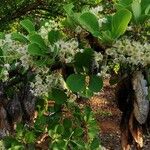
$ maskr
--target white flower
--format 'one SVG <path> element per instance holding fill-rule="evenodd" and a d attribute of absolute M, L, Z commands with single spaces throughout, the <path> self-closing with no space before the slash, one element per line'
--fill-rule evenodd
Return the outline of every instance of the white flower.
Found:
<path fill-rule="evenodd" d="M 74 39 L 72 39 L 67 41 L 61 40 L 57 41 L 55 44 L 55 45 L 58 49 L 59 51 L 58 55 L 59 59 L 63 62 L 65 61 L 66 63 L 70 63 L 73 59 L 75 55 L 79 50 L 78 49 L 78 42 Z"/>
<path fill-rule="evenodd" d="M 103 11 L 103 7 L 102 6 L 98 6 L 94 8 L 91 8 L 90 11 L 97 16 L 99 15 L 99 12 Z"/>
<path fill-rule="evenodd" d="M 46 21 L 45 26 L 48 27 L 49 25 L 48 21 L 47 23 Z"/>
<path fill-rule="evenodd" d="M 99 18 L 98 21 L 100 27 L 102 27 L 102 24 L 107 22 L 107 19 L 105 18 Z"/>
<path fill-rule="evenodd" d="M 5 41 L 9 43 L 12 43 L 11 34 L 6 34 L 5 37 Z"/>
<path fill-rule="evenodd" d="M 8 71 L 10 68 L 10 64 L 4 64 L 4 66 Z"/>
<path fill-rule="evenodd" d="M 8 70 L 3 70 L 2 74 L 3 76 L 2 80 L 5 81 L 7 81 L 9 77 L 9 73 Z"/>
<path fill-rule="evenodd" d="M 76 33 L 79 34 L 81 33 L 83 29 L 79 26 L 77 26 L 75 30 Z"/>
<path fill-rule="evenodd" d="M 143 67 L 150 64 L 149 57 L 150 59 L 150 44 L 147 43 L 143 44 L 138 41 L 133 41 L 127 38 L 125 38 L 121 40 L 117 40 L 115 44 L 110 48 L 106 50 L 107 55 L 111 56 L 114 60 L 112 61 L 115 62 L 129 64 L 134 66 L 135 65 L 142 65 Z"/>

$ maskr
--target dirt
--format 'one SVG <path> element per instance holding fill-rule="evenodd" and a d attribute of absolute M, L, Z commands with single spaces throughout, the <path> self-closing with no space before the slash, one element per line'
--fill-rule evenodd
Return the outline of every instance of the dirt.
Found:
<path fill-rule="evenodd" d="M 100 130 L 100 134 L 101 144 L 103 148 L 103 150 L 121 150 L 120 133 L 120 129 L 121 113 L 117 107 L 116 104 L 115 97 L 114 92 L 115 94 L 115 87 L 109 85 L 108 81 L 105 81 L 104 87 L 102 91 L 96 96 L 95 96 L 90 100 L 90 104 L 95 114 Z M 150 137 L 146 137 L 148 136 L 144 137 L 144 145 L 143 150 L 150 150 Z M 135 150 L 133 147 L 132 150 Z"/>
<path fill-rule="evenodd" d="M 113 86 L 111 87 L 108 82 L 109 81 L 105 81 L 105 85 L 103 89 L 98 95 L 94 97 L 90 100 L 90 104 L 95 114 L 98 124 L 100 128 L 100 137 L 102 146 L 106 148 L 108 150 L 120 150 L 121 145 L 120 144 L 120 133 L 119 124 L 121 117 L 121 113 L 117 107 L 115 101 L 115 94 L 114 96 L 115 90 L 114 92 L 115 88 Z"/>

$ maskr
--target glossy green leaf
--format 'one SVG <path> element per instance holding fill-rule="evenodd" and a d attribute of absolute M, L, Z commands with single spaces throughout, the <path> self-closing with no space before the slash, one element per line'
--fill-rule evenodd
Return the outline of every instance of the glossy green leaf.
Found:
<path fill-rule="evenodd" d="M 31 43 L 33 44 L 29 44 L 28 47 L 28 51 L 30 55 L 35 56 L 44 56 L 45 55 L 45 51 L 44 53 L 43 50 L 39 47 L 40 46 L 35 43 Z"/>
<path fill-rule="evenodd" d="M 17 33 L 12 33 L 11 36 L 12 39 L 23 43 L 28 43 L 28 41 L 26 37 L 22 34 L 15 32 Z"/>
<path fill-rule="evenodd" d="M 141 0 L 141 6 L 142 12 L 143 14 L 150 14 L 150 1 L 148 0 Z M 145 13 L 145 11 L 147 8 L 147 12 Z"/>
<path fill-rule="evenodd" d="M 80 92 L 85 89 L 85 76 L 80 74 L 72 74 L 67 78 L 66 83 L 69 89 L 74 92 Z"/>
<path fill-rule="evenodd" d="M 91 33 L 95 36 L 99 36 L 100 32 L 100 29 L 97 17 L 93 14 L 89 12 L 84 12 L 86 13 L 81 14 L 79 18 L 78 19 L 78 20 L 82 27 Z"/>
<path fill-rule="evenodd" d="M 112 45 L 111 44 L 113 41 L 111 33 L 109 30 L 105 30 L 107 31 L 102 31 L 102 37 L 101 38 L 102 42 L 108 45 Z"/>
<path fill-rule="evenodd" d="M 42 49 L 46 51 L 47 49 L 47 47 L 44 40 L 40 35 L 35 33 L 36 34 L 31 34 L 29 37 L 29 41 L 30 39 L 31 43 L 35 43 Z"/>
<path fill-rule="evenodd" d="M 70 15 L 74 12 L 72 10 L 74 7 L 73 3 L 68 3 L 70 4 L 67 4 L 63 7 L 67 14 Z"/>
<path fill-rule="evenodd" d="M 20 23 L 22 26 L 23 27 L 30 33 L 34 32 L 35 30 L 34 24 L 28 19 L 26 19 L 20 22 Z"/>
<path fill-rule="evenodd" d="M 57 30 L 51 30 L 48 34 L 48 38 L 50 43 L 53 44 L 59 40 L 61 36 L 59 31 Z"/>
<path fill-rule="evenodd" d="M 121 4 L 125 6 L 127 6 L 131 4 L 133 0 L 119 0 L 119 4 Z"/>
<path fill-rule="evenodd" d="M 134 0 L 132 4 L 132 10 L 134 18 L 136 22 L 138 21 L 141 15 L 141 4 L 138 0 Z"/>
<path fill-rule="evenodd" d="M 117 38 L 123 34 L 125 33 L 123 32 L 125 32 L 130 21 L 132 16 L 132 13 L 126 9 L 122 9 L 117 12 L 116 13 L 112 18 L 112 28 L 111 33 L 112 31 L 112 36 L 113 38 Z"/>
<path fill-rule="evenodd" d="M 94 75 L 90 76 L 90 79 L 88 88 L 92 91 L 94 92 L 98 92 L 102 89 L 103 85 L 103 81 L 101 77 Z"/>
<path fill-rule="evenodd" d="M 58 104 L 64 104 L 67 100 L 67 96 L 65 92 L 59 89 L 54 88 L 53 90 L 52 88 L 52 94 L 53 98 L 57 105 Z"/>
<path fill-rule="evenodd" d="M 79 68 L 82 68 L 82 70 L 85 66 L 86 69 L 90 69 L 92 63 L 94 58 L 94 51 L 91 49 L 84 49 L 83 54 L 82 52 L 78 52 L 75 56 L 75 66 Z"/>

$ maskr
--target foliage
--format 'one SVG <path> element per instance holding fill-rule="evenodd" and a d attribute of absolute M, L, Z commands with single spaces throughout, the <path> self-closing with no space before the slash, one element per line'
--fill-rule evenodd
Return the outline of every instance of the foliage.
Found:
<path fill-rule="evenodd" d="M 49 149 L 99 149 L 100 145 L 97 125 L 94 118 L 94 114 L 90 107 L 82 104 L 103 88 L 103 80 L 108 74 L 112 74 L 112 69 L 117 76 L 122 70 L 126 73 L 141 68 L 149 67 L 149 54 L 148 31 L 149 7 L 145 4 L 149 4 L 147 0 L 141 2 L 133 0 L 125 2 L 121 0 L 114 4 L 117 10 L 108 11 L 104 4 L 96 7 L 91 7 L 92 1 L 88 1 L 83 9 L 77 9 L 81 2 L 74 5 L 70 3 L 66 5 L 57 3 L 57 9 L 64 7 L 64 15 L 66 12 L 66 17 L 55 18 L 47 21 L 38 29 L 34 23 L 29 19 L 22 20 L 20 24 L 22 28 L 21 32 L 15 32 L 8 34 L 0 34 L 0 69 L 1 89 L 3 97 L 7 101 L 2 105 L 6 110 L 6 117 L 9 113 L 11 119 L 8 123 L 12 126 L 17 123 L 15 138 L 11 132 L 5 135 L 4 142 L 6 149 L 35 149 L 39 143 L 48 140 Z M 16 110 L 11 110 L 16 103 L 20 107 Z M 15 113 L 20 111 L 20 115 L 16 119 Z M 34 110 L 36 110 L 37 116 L 34 116 Z M 141 26 L 141 18 L 144 22 Z M 134 40 L 140 37 L 139 41 Z M 43 141 L 41 141 L 46 134 L 46 136 Z M 96 4 L 100 1 L 94 1 Z M 53 16 L 57 16 L 54 12 Z M 14 93 L 17 93 L 15 98 Z M 82 102 L 77 101 L 82 100 Z"/>

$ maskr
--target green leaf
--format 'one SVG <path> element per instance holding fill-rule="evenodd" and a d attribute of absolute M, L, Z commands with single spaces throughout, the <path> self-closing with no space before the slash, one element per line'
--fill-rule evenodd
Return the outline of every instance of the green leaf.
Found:
<path fill-rule="evenodd" d="M 52 88 L 52 94 L 54 101 L 55 99 L 56 104 L 64 104 L 67 100 L 67 96 L 65 92 L 59 89 L 54 88 L 53 90 Z"/>
<path fill-rule="evenodd" d="M 103 81 L 101 77 L 94 75 L 90 76 L 90 79 L 88 88 L 92 91 L 94 92 L 98 92 L 102 89 L 103 85 Z"/>
<path fill-rule="evenodd" d="M 91 149 L 92 150 L 96 150 L 98 147 L 99 149 L 100 143 L 98 138 L 94 138 L 92 142 L 90 147 Z"/>
<path fill-rule="evenodd" d="M 47 120 L 48 120 L 46 116 L 42 115 L 40 116 L 38 116 L 35 121 L 34 126 L 35 129 L 40 131 L 44 132 L 45 128 L 47 124 Z"/>
<path fill-rule="evenodd" d="M 71 18 L 73 17 L 68 16 L 67 17 L 62 23 L 64 27 L 71 30 L 75 30 L 76 26 L 75 21 Z"/>
<path fill-rule="evenodd" d="M 62 125 L 58 125 L 57 128 L 57 133 L 59 134 L 63 134 L 64 132 L 64 127 Z"/>
<path fill-rule="evenodd" d="M 78 19 L 79 22 L 83 28 L 84 28 L 95 36 L 99 36 L 100 32 L 99 24 L 98 21 L 97 17 L 93 14 L 89 12 L 84 12 L 86 13 L 81 14 L 79 18 Z"/>
<path fill-rule="evenodd" d="M 150 19 L 150 15 L 141 15 L 138 21 L 138 23 L 139 23 L 143 24 L 146 20 Z"/>
<path fill-rule="evenodd" d="M 35 43 L 31 43 L 33 44 L 29 44 L 28 47 L 28 51 L 30 55 L 35 56 L 44 56 L 45 55 L 45 51 L 44 53 L 43 50 L 39 47 L 40 46 Z"/>
<path fill-rule="evenodd" d="M 102 31 L 102 37 L 101 38 L 104 43 L 108 45 L 112 45 L 111 44 L 113 41 L 111 33 L 109 30 L 105 30 L 107 31 Z"/>
<path fill-rule="evenodd" d="M 48 39 L 51 44 L 53 44 L 59 40 L 61 36 L 59 31 L 57 30 L 51 30 L 48 34 Z"/>
<path fill-rule="evenodd" d="M 0 32 L 0 39 L 5 39 L 5 34 L 2 32 Z"/>
<path fill-rule="evenodd" d="M 23 145 L 12 145 L 11 148 L 7 149 L 10 150 L 24 150 L 25 149 Z"/>
<path fill-rule="evenodd" d="M 72 121 L 70 119 L 66 118 L 63 120 L 63 124 L 64 128 L 68 129 L 72 127 Z"/>
<path fill-rule="evenodd" d="M 67 141 L 66 141 L 62 139 L 58 140 L 56 141 L 58 142 L 52 142 L 54 143 L 50 145 L 50 149 L 53 150 L 66 150 L 67 149 L 66 144 L 67 146 Z"/>
<path fill-rule="evenodd" d="M 5 148 L 8 150 L 11 148 L 17 146 L 18 146 L 22 147 L 23 150 L 23 146 L 22 146 L 20 142 L 16 141 L 18 140 L 10 136 L 7 137 L 6 136 L 3 140 Z M 15 150 L 17 150 L 16 148 Z M 13 149 L 11 149 L 11 150 L 12 150 Z"/>
<path fill-rule="evenodd" d="M 67 14 L 70 16 L 73 12 L 72 10 L 74 7 L 73 3 L 70 3 L 68 4 L 63 7 Z"/>
<path fill-rule="evenodd" d="M 119 3 L 120 4 L 125 5 L 123 6 L 127 6 L 131 4 L 133 0 L 120 0 Z"/>
<path fill-rule="evenodd" d="M 91 89 L 86 89 L 85 92 L 85 96 L 86 98 L 90 98 L 94 95 L 93 91 L 89 90 Z"/>
<path fill-rule="evenodd" d="M 79 127 L 75 129 L 74 132 L 74 136 L 77 137 L 75 136 L 79 137 L 83 135 L 83 129 Z"/>
<path fill-rule="evenodd" d="M 89 98 L 88 99 L 92 97 L 94 95 L 93 91 L 89 90 L 90 89 L 86 89 L 78 94 L 81 94 L 79 95 L 85 98 Z"/>
<path fill-rule="evenodd" d="M 138 0 L 134 0 L 131 7 L 132 7 L 132 10 L 134 18 L 136 22 L 138 21 L 141 15 L 141 4 Z"/>
<path fill-rule="evenodd" d="M 97 135 L 98 131 L 98 129 L 94 127 L 91 127 L 88 131 L 88 135 L 90 139 L 92 139 Z M 95 122 L 95 124 L 96 124 L 96 123 Z"/>
<path fill-rule="evenodd" d="M 35 30 L 34 24 L 28 19 L 26 19 L 20 22 L 20 23 L 22 26 L 23 27 L 28 31 L 28 33 L 34 32 Z"/>
<path fill-rule="evenodd" d="M 47 51 L 47 47 L 44 40 L 40 35 L 35 33 L 36 34 L 31 34 L 29 37 L 29 41 L 30 39 L 31 43 L 35 43 L 42 49 L 46 51 Z"/>
<path fill-rule="evenodd" d="M 79 92 L 85 89 L 85 76 L 80 74 L 72 74 L 67 78 L 66 82 L 69 89 L 74 92 Z"/>
<path fill-rule="evenodd" d="M 66 150 L 67 148 L 67 146 L 65 146 L 69 143 L 65 140 L 61 139 L 57 141 L 57 145 L 59 146 L 58 150 Z"/>
<path fill-rule="evenodd" d="M 87 123 L 91 121 L 92 119 L 93 121 L 92 111 L 90 107 L 86 107 L 84 111 L 85 116 L 84 117 L 84 121 Z"/>
<path fill-rule="evenodd" d="M 28 42 L 27 38 L 23 35 L 19 33 L 15 32 L 17 33 L 12 33 L 11 36 L 12 39 L 23 43 L 28 43 Z"/>
<path fill-rule="evenodd" d="M 89 49 L 84 49 L 83 53 L 79 52 L 75 55 L 75 66 L 82 69 L 85 67 L 87 69 L 89 69 L 90 68 L 94 58 L 94 51 L 92 49 L 88 48 Z"/>
<path fill-rule="evenodd" d="M 72 143 L 74 143 L 77 147 L 77 149 L 76 150 L 80 149 L 78 150 L 82 149 L 80 150 L 85 150 L 85 142 L 82 140 L 75 140 L 77 141 L 73 140 Z"/>
<path fill-rule="evenodd" d="M 150 8 L 150 1 L 148 0 L 141 0 L 141 6 L 143 15 L 144 14 L 149 14 Z M 145 11 L 147 8 L 147 13 L 145 13 Z"/>
<path fill-rule="evenodd" d="M 28 130 L 25 134 L 25 139 L 27 143 L 34 143 L 36 139 L 36 137 L 34 133 L 35 132 L 29 131 Z"/>
<path fill-rule="evenodd" d="M 114 39 L 117 38 L 123 34 L 124 34 L 125 30 L 126 31 L 128 24 L 130 21 L 132 16 L 131 12 L 126 9 L 121 9 L 123 10 L 119 10 L 112 18 L 112 28 L 111 33 L 112 31 L 112 36 Z"/>
<path fill-rule="evenodd" d="M 145 15 L 150 15 L 150 4 L 146 7 L 145 11 Z M 150 19 L 150 16 L 149 17 Z"/>

